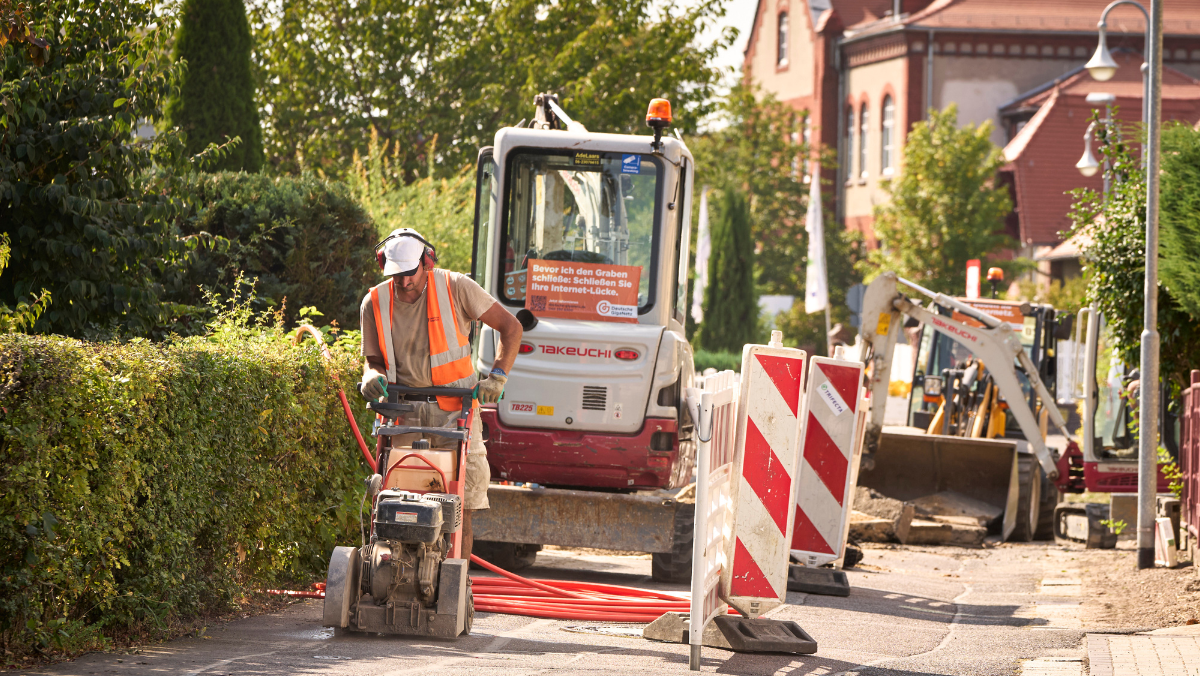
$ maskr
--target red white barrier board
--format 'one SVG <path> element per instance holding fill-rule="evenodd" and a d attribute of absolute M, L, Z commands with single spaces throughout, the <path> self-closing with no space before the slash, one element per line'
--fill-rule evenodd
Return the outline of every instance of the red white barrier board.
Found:
<path fill-rule="evenodd" d="M 859 411 L 863 366 L 861 362 L 819 357 L 811 359 L 801 435 L 801 459 L 796 475 L 794 529 L 790 537 L 792 555 L 806 566 L 818 566 L 837 560 L 843 552 L 855 472 L 854 464 L 857 448 L 862 439 Z"/>
<path fill-rule="evenodd" d="M 738 400 L 737 446 L 739 450 L 733 486 L 734 519 L 732 536 L 726 544 L 727 567 L 721 574 L 721 597 L 739 611 L 753 618 L 782 602 L 786 594 L 788 551 L 792 533 L 795 474 L 797 468 L 801 394 L 806 353 L 795 349 L 748 344 L 743 351 L 741 394 Z"/>

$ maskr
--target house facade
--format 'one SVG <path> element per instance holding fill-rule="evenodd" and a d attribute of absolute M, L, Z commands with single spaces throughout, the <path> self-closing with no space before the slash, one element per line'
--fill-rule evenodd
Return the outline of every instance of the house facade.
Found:
<path fill-rule="evenodd" d="M 926 118 L 926 110 L 957 104 L 959 124 L 993 123 L 992 141 L 1007 151 L 1006 181 L 1011 181 L 1016 210 L 1007 227 L 1020 244 L 1019 255 L 1033 257 L 1060 243 L 1065 214 L 1062 191 L 1083 186 L 1101 189 L 1102 177 L 1085 178 L 1073 169 L 1083 151 L 1083 135 L 1091 115 L 1084 100 L 1088 91 L 1104 91 L 1106 83 L 1117 89 L 1122 120 L 1140 121 L 1140 66 L 1145 24 L 1141 12 L 1127 5 L 1114 10 L 1108 18 L 1108 45 L 1127 62 L 1133 60 L 1133 83 L 1125 66 L 1113 83 L 1093 82 L 1082 68 L 1097 46 L 1097 23 L 1108 0 L 759 0 L 745 55 L 743 76 L 795 108 L 810 111 L 812 143 L 836 149 L 840 167 L 833 183 L 837 217 L 849 228 L 861 232 L 869 248 L 878 245 L 873 231 L 874 208 L 888 199 L 879 182 L 903 170 L 903 144 L 911 125 Z M 1200 0 L 1164 0 L 1164 73 L 1182 99 L 1164 99 L 1164 118 L 1196 122 L 1200 113 L 1200 63 Z M 1010 148 L 1044 105 L 1052 105 L 1039 126 Z"/>

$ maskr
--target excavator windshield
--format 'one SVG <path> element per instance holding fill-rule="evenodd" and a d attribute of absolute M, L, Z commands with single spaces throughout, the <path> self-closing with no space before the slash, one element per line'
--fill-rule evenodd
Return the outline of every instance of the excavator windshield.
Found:
<path fill-rule="evenodd" d="M 656 216 L 661 195 L 659 158 L 649 155 L 621 153 L 531 149 L 510 154 L 502 228 L 502 261 L 498 286 L 502 302 L 516 307 L 525 304 L 525 271 L 533 259 L 641 267 L 638 288 L 638 307 L 645 311 L 653 302 L 656 238 Z"/>
<path fill-rule="evenodd" d="M 1095 369 L 1096 405 L 1094 416 L 1095 454 L 1101 459 L 1127 460 L 1135 459 L 1138 454 L 1137 418 L 1138 381 L 1118 356 L 1115 339 L 1104 317 L 1100 314 L 1096 350 L 1096 365 Z"/>

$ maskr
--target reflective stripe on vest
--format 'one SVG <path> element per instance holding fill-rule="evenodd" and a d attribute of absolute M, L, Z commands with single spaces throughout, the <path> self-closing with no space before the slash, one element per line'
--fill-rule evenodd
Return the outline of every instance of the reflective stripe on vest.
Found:
<path fill-rule="evenodd" d="M 427 312 L 431 375 L 432 385 L 438 387 L 471 388 L 477 383 L 471 361 L 471 345 L 459 329 L 452 297 L 449 291 L 449 276 L 443 271 L 435 268 L 431 273 L 433 292 L 427 294 Z M 393 279 L 371 288 L 370 293 L 374 312 L 379 348 L 384 357 L 389 383 L 397 383 L 391 328 L 392 324 Z M 446 411 L 460 410 L 461 400 L 456 397 L 438 397 L 439 408 Z M 446 308 L 451 321 L 443 322 L 441 308 Z"/>
<path fill-rule="evenodd" d="M 392 280 L 390 280 L 371 288 L 370 293 L 373 308 L 379 347 L 385 362 L 387 382 L 396 383 L 396 370 L 391 329 L 392 307 Z M 387 317 L 386 328 L 383 318 Z"/>
<path fill-rule="evenodd" d="M 459 329 L 452 297 L 449 291 L 449 279 L 447 273 L 435 268 L 432 272 L 434 293 L 427 293 L 427 313 L 429 324 L 430 361 L 432 382 L 435 387 L 469 388 L 475 385 L 475 376 L 471 361 L 471 345 Z M 461 400 L 455 397 L 438 397 L 439 408 L 447 411 L 458 410 L 461 406 Z M 443 316 L 448 316 L 450 321 L 443 321 Z"/>

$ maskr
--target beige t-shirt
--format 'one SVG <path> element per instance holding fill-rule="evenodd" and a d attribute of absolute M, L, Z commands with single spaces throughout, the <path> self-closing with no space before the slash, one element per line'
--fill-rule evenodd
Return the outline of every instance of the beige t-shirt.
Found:
<path fill-rule="evenodd" d="M 426 288 L 414 303 L 406 303 L 394 298 L 392 316 L 392 336 L 397 383 L 412 387 L 432 387 L 427 311 L 427 295 L 433 278 L 430 271 Z M 464 336 L 469 335 L 472 322 L 478 319 L 497 301 L 468 276 L 450 271 L 442 271 L 447 274 L 458 327 Z M 361 303 L 360 316 L 362 335 L 362 354 L 370 361 L 377 361 L 379 370 L 384 370 L 370 293 L 368 292 Z"/>

